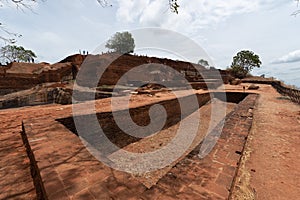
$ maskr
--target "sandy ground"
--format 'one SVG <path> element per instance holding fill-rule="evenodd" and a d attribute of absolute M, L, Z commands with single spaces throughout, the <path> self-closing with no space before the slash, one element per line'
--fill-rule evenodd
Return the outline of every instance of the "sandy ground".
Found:
<path fill-rule="evenodd" d="M 233 199 L 277 199 L 299 199 L 300 195 L 300 153 L 300 106 L 279 95 L 271 86 L 265 85 L 261 85 L 259 98 L 254 113 L 254 120 L 250 135 L 244 156 L 237 187 L 234 192 Z"/>

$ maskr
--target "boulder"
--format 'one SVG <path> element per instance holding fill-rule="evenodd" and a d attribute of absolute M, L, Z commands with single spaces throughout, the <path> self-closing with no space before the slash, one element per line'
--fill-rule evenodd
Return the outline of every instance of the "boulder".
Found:
<path fill-rule="evenodd" d="M 252 84 L 248 87 L 248 90 L 258 90 L 259 88 L 259 86 Z"/>
<path fill-rule="evenodd" d="M 233 85 L 239 85 L 243 82 L 239 79 L 235 79 L 231 81 L 230 84 Z"/>

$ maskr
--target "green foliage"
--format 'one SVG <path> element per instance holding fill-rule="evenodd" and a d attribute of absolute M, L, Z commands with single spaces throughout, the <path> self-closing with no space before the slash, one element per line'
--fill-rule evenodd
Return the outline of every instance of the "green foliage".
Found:
<path fill-rule="evenodd" d="M 2 61 L 7 62 L 15 62 L 13 61 L 20 62 L 29 62 L 35 58 L 36 58 L 36 56 L 34 52 L 30 50 L 26 50 L 25 48 L 21 46 L 11 45 L 7 45 L 3 47 L 2 47 L 0 51 L 0 57 Z"/>
<path fill-rule="evenodd" d="M 255 54 L 251 51 L 247 50 L 243 50 L 243 51 L 238 52 L 236 56 L 233 57 L 233 61 L 231 65 L 230 71 L 232 75 L 238 78 L 242 78 L 246 77 L 249 72 L 255 67 L 259 68 L 261 65 L 262 64 L 260 60 L 258 55 Z"/>
<path fill-rule="evenodd" d="M 169 0 L 169 4 L 171 11 L 177 14 L 178 14 L 178 8 L 180 7 L 178 3 L 177 4 L 177 0 Z"/>
<path fill-rule="evenodd" d="M 106 48 L 111 49 L 116 52 L 124 54 L 125 53 L 133 53 L 134 51 L 135 45 L 134 40 L 131 33 L 127 32 L 121 32 L 123 33 L 118 32 L 108 40 L 105 46 Z"/>
<path fill-rule="evenodd" d="M 208 67 L 209 65 L 208 61 L 203 59 L 200 59 L 198 62 L 198 64 L 203 66 Z"/>

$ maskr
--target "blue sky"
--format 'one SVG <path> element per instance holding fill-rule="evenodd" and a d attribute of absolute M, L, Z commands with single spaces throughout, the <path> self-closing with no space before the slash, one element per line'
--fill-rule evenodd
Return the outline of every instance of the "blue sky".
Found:
<path fill-rule="evenodd" d="M 33 50 L 38 56 L 38 61 L 56 62 L 71 54 L 78 53 L 79 49 L 91 52 L 106 41 L 117 31 L 131 30 L 148 27 L 154 27 L 168 29 L 180 33 L 193 40 L 206 51 L 216 67 L 224 69 L 231 64 L 232 58 L 238 51 L 246 49 L 251 50 L 259 55 L 263 63 L 262 68 L 253 72 L 255 74 L 265 74 L 269 76 L 274 76 L 285 81 L 290 84 L 294 84 L 300 87 L 300 14 L 296 17 L 290 15 L 297 9 L 297 3 L 293 0 L 197 0 L 191 1 L 179 0 L 180 7 L 178 15 L 169 12 L 167 0 L 106 0 L 113 5 L 104 8 L 99 5 L 96 0 L 49 0 L 31 6 L 33 11 L 17 9 L 6 5 L 1 8 L 1 21 L 9 31 L 21 33 L 22 35 L 17 44 Z M 155 52 L 151 54 L 164 57 L 168 56 L 167 54 Z M 197 62 L 196 58 L 190 61 Z"/>

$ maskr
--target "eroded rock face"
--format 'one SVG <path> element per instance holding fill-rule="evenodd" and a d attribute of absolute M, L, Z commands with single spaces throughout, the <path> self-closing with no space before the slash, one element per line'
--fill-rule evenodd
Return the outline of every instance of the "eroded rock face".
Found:
<path fill-rule="evenodd" d="M 56 63 L 51 65 L 47 63 L 24 63 L 14 62 L 4 67 L 1 67 L 0 72 L 0 94 L 8 94 L 12 89 L 12 92 L 21 90 L 26 90 L 34 87 L 39 84 L 54 82 L 68 81 L 73 79 L 77 72 L 78 71 L 75 64 L 71 62 L 60 63 Z"/>
<path fill-rule="evenodd" d="M 229 74 L 225 71 L 212 68 L 208 69 L 202 66 L 182 61 L 176 61 L 169 59 L 132 55 L 128 54 L 120 55 L 114 53 L 102 54 L 104 55 L 90 56 L 77 54 L 70 56 L 59 62 L 54 64 L 44 63 L 11 63 L 6 66 L 2 66 L 0 70 L 0 108 L 7 108 L 36 105 L 51 103 L 68 104 L 72 104 L 72 90 L 65 87 L 60 84 L 73 84 L 72 80 L 76 79 L 76 83 L 83 87 L 93 88 L 94 77 L 99 75 L 103 67 L 109 66 L 99 78 L 98 86 L 109 85 L 114 85 L 129 71 L 138 66 L 146 64 L 151 72 L 150 75 L 146 73 L 142 70 L 126 75 L 124 79 L 120 84 L 129 85 L 141 84 L 162 80 L 175 87 L 179 87 L 183 84 L 177 80 L 177 76 L 167 73 L 167 66 L 171 67 L 181 73 L 194 89 L 199 89 L 216 88 L 229 80 Z M 85 90 L 81 96 L 92 96 L 96 99 L 111 97 L 114 92 L 98 91 L 95 94 Z M 79 70 L 84 72 L 87 76 L 77 76 Z M 202 73 L 197 72 L 192 65 L 197 65 L 198 69 Z M 90 67 L 80 68 L 83 62 Z M 160 66 L 159 70 L 154 70 L 153 66 Z M 57 84 L 54 86 L 48 87 L 47 84 Z M 124 92 L 116 95 L 126 95 Z M 222 79 L 220 81 L 220 74 Z M 12 94 L 9 96 L 5 95 Z"/>
<path fill-rule="evenodd" d="M 52 93 L 53 101 L 54 103 L 63 104 L 61 105 L 71 104 L 72 102 L 72 91 L 70 89 L 62 88 L 55 88 Z"/>
<path fill-rule="evenodd" d="M 50 103 L 48 98 L 47 97 L 48 89 L 44 89 L 34 88 L 30 90 L 21 91 L 13 93 L 8 95 L 4 95 L 0 100 L 0 109 L 14 108 L 26 106 L 42 105 L 43 104 Z"/>
<path fill-rule="evenodd" d="M 7 95 L 2 96 L 0 100 L 0 109 L 14 108 L 26 106 L 31 106 L 38 105 L 55 103 L 64 105 L 73 103 L 72 102 L 72 93 L 71 89 L 59 87 L 54 87 L 37 86 L 28 90 L 21 91 Z"/>

